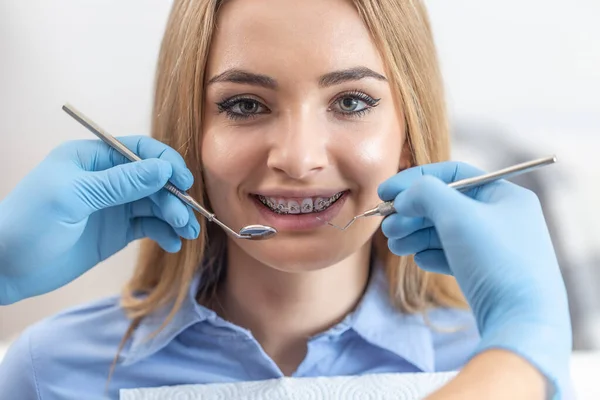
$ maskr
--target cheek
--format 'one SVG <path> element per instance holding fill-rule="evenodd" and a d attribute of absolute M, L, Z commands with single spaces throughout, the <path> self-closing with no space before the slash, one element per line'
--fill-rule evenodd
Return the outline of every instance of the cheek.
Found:
<path fill-rule="evenodd" d="M 201 147 L 202 167 L 205 189 L 210 205 L 211 211 L 217 215 L 221 221 L 230 226 L 235 230 L 248 223 L 239 217 L 243 214 L 240 189 L 241 185 L 249 179 L 248 175 L 252 168 L 248 168 L 254 161 L 256 150 L 251 146 L 256 146 L 237 135 L 231 134 L 227 129 L 204 129 Z"/>
<path fill-rule="evenodd" d="M 379 137 L 369 138 L 360 142 L 356 149 L 356 156 L 355 165 L 363 170 L 363 175 L 373 176 L 382 175 L 387 175 L 397 172 L 399 167 L 401 154 L 402 142 L 398 131 L 393 135 L 383 135 Z"/>
<path fill-rule="evenodd" d="M 405 134 L 401 124 L 394 121 L 394 117 L 387 119 L 380 119 L 375 123 L 361 127 L 361 131 L 350 132 L 344 141 L 339 141 L 337 149 L 339 164 L 345 175 L 357 185 L 361 196 L 370 200 L 377 199 L 377 187 L 385 180 L 399 171 L 401 163 L 402 149 L 405 139 Z"/>
<path fill-rule="evenodd" d="M 261 152 L 259 142 L 238 133 L 220 129 L 206 129 L 203 136 L 202 143 L 202 151 L 201 155 L 202 159 L 204 176 L 209 194 L 216 191 L 220 192 L 237 188 L 243 182 L 247 181 L 251 172 L 261 160 L 260 154 Z"/>

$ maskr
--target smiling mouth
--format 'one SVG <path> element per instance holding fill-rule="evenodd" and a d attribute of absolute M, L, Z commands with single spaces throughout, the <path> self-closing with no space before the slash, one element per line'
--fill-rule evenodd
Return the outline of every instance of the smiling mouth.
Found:
<path fill-rule="evenodd" d="M 284 215 L 291 215 L 302 214 L 319 213 L 325 211 L 339 200 L 346 192 L 345 190 L 327 198 L 321 197 L 297 198 L 289 198 L 267 197 L 260 195 L 253 195 L 259 202 L 271 211 L 277 214 Z"/>

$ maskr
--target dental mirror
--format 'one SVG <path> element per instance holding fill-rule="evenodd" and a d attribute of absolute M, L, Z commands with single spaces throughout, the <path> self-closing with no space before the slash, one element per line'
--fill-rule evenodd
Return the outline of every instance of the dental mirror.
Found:
<path fill-rule="evenodd" d="M 217 219 L 216 216 L 205 209 L 194 199 L 187 193 L 180 190 L 170 183 L 167 183 L 164 188 L 190 207 L 197 211 L 210 221 L 215 223 L 239 239 L 258 240 L 265 240 L 273 237 L 277 234 L 277 230 L 273 227 L 262 225 L 249 225 L 242 228 L 238 233 Z M 132 162 L 143 160 L 130 150 L 117 139 L 99 127 L 88 118 L 68 104 L 64 104 L 62 108 L 64 111 L 89 130 L 104 142 Z"/>
<path fill-rule="evenodd" d="M 250 236 L 247 238 L 254 240 L 263 240 L 268 239 L 277 234 L 276 229 L 268 226 L 262 225 L 248 225 L 240 230 L 240 235 L 245 236 Z"/>

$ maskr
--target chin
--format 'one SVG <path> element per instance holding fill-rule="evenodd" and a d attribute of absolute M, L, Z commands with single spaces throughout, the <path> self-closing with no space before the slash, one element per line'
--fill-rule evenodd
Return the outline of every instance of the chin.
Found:
<path fill-rule="evenodd" d="M 332 254 L 314 253 L 310 254 L 303 252 L 296 252 L 294 253 L 289 253 L 285 255 L 259 254 L 256 255 L 256 259 L 260 262 L 274 269 L 281 271 L 294 273 L 299 272 L 304 272 L 315 271 L 327 268 L 340 262 L 349 256 L 351 254 Z"/>
<path fill-rule="evenodd" d="M 292 234 L 283 234 L 263 242 L 245 243 L 238 244 L 247 255 L 264 265 L 277 270 L 294 273 L 320 270 L 337 264 L 356 253 L 363 248 L 366 243 L 370 241 L 378 226 L 378 224 L 368 231 L 364 229 L 358 229 L 352 234 L 337 231 L 333 228 L 322 227 L 318 232 L 290 235 Z"/>

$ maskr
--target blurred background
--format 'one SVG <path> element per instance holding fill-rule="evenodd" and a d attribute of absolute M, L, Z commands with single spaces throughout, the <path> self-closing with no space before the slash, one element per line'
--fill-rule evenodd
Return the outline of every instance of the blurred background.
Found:
<path fill-rule="evenodd" d="M 600 143 L 600 9 L 598 0 L 515 0 L 493 1 L 471 0 L 427 0 L 445 78 L 454 139 L 454 159 L 470 162 L 486 170 L 556 153 L 560 163 L 513 181 L 535 190 L 542 200 L 569 292 L 573 322 L 576 357 L 574 380 L 584 386 L 591 368 L 600 368 L 600 294 L 600 211 L 600 167 L 595 161 Z M 171 2 L 166 0 L 87 0 L 0 0 L 0 185 L 0 200 L 54 147 L 69 139 L 91 139 L 90 134 L 60 109 L 68 101 L 115 135 L 148 133 L 155 62 Z M 75 282 L 55 292 L 8 307 L 0 307 L 0 349 L 28 325 L 65 308 L 118 292 L 132 271 L 138 246 L 132 245 Z M 585 387 L 586 398 L 600 398 L 598 389 Z"/>

